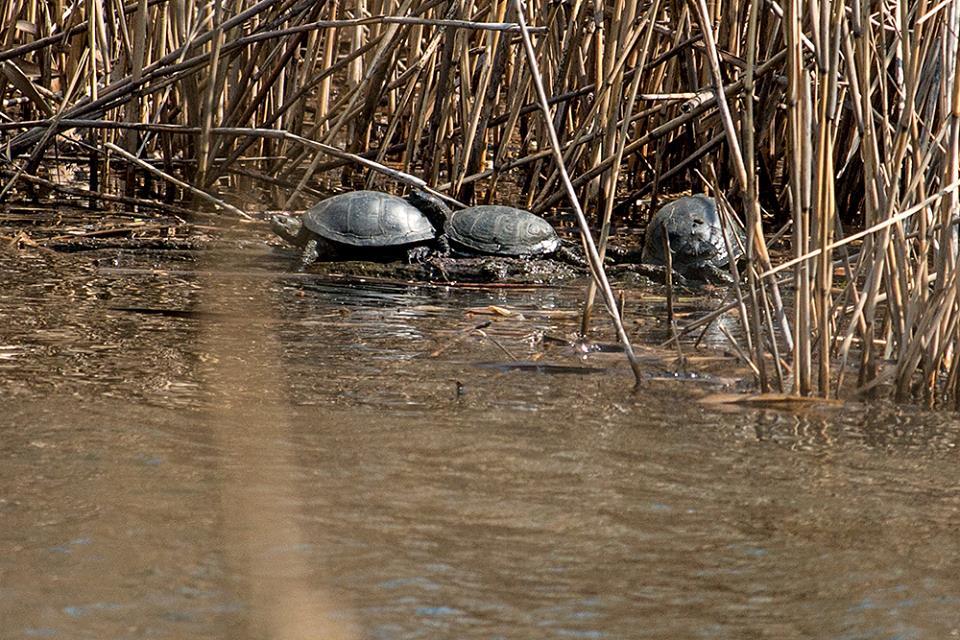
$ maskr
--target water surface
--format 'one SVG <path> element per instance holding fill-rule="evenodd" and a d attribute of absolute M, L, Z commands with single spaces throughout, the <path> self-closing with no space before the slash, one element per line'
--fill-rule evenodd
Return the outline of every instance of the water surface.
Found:
<path fill-rule="evenodd" d="M 254 250 L 233 255 L 227 265 L 122 257 L 96 265 L 87 257 L 0 254 L 0 375 L 3 387 L 0 437 L 0 638 L 279 638 L 261 618 L 263 598 L 283 600 L 288 586 L 322 602 L 322 617 L 365 638 L 948 638 L 960 635 L 960 430 L 955 414 L 902 410 L 880 403 L 811 408 L 799 414 L 761 409 L 721 411 L 696 399 L 735 384 L 735 380 L 651 381 L 633 394 L 629 369 L 618 354 L 583 354 L 541 338 L 570 336 L 577 327 L 581 287 L 465 288 L 348 282 L 291 272 L 286 257 Z M 628 317 L 650 328 L 661 307 L 631 290 Z M 652 374 L 671 371 L 664 353 L 639 347 Z M 515 360 L 584 370 L 552 375 L 532 367 L 506 367 Z"/>

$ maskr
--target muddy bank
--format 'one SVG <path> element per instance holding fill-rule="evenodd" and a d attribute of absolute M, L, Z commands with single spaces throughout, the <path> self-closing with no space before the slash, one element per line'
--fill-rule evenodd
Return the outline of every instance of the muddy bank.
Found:
<path fill-rule="evenodd" d="M 300 263 L 298 251 L 269 230 L 266 214 L 259 214 L 257 220 L 232 227 L 226 240 L 227 231 L 220 225 L 168 217 L 138 217 L 134 215 L 95 215 L 83 209 L 45 209 L 9 207 L 0 215 L 0 241 L 10 250 L 31 250 L 55 254 L 75 254 L 78 261 L 103 266 L 120 266 L 140 263 L 138 256 L 161 261 L 192 262 L 206 250 L 216 249 L 262 253 L 265 246 L 287 270 L 327 277 L 376 278 L 404 282 L 535 284 L 562 284 L 588 278 L 587 268 L 564 261 L 547 258 L 469 257 L 431 257 L 421 263 L 411 264 L 403 261 L 379 262 L 366 260 L 320 261 L 305 268 Z M 625 229 L 614 238 L 606 268 L 608 275 L 634 287 L 665 283 L 667 277 L 662 266 L 640 264 L 640 243 L 643 237 L 638 231 Z M 675 274 L 675 284 L 697 290 L 704 283 Z M 570 241 L 577 239 L 568 231 L 563 235 Z"/>

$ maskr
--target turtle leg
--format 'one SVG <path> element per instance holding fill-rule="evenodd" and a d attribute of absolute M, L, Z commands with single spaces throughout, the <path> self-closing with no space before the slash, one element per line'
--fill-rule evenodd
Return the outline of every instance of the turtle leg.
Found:
<path fill-rule="evenodd" d="M 407 250 L 407 260 L 409 264 L 421 264 L 433 253 L 429 246 L 423 245 L 418 245 L 420 246 L 413 247 Z"/>
<path fill-rule="evenodd" d="M 315 238 L 309 240 L 304 246 L 302 257 L 302 265 L 307 266 L 315 262 L 319 256 L 317 240 Z"/>
<path fill-rule="evenodd" d="M 645 262 L 639 263 L 630 263 L 616 266 L 617 273 L 632 273 L 646 277 L 653 281 L 661 284 L 665 284 L 667 280 L 666 266 L 659 264 L 653 264 Z M 674 270 L 672 276 L 674 286 L 689 287 L 690 283 L 687 277 L 681 272 Z"/>
<path fill-rule="evenodd" d="M 561 245 L 554 254 L 557 259 L 582 268 L 586 268 L 588 266 L 582 255 L 565 245 Z"/>
<path fill-rule="evenodd" d="M 718 267 L 709 263 L 704 265 L 699 266 L 696 272 L 696 277 L 706 282 L 719 285 L 728 285 L 733 283 L 733 277 L 729 271 Z"/>
<path fill-rule="evenodd" d="M 437 249 L 436 250 L 441 256 L 445 257 L 449 257 L 451 253 L 451 247 L 450 242 L 448 237 L 444 232 L 437 237 L 435 241 Z"/>
<path fill-rule="evenodd" d="M 451 253 L 451 249 L 448 237 L 443 233 L 433 241 L 432 246 L 428 245 L 423 245 L 411 248 L 407 253 L 408 262 L 411 264 L 418 263 L 422 263 L 429 258 L 436 257 L 449 257 Z"/>

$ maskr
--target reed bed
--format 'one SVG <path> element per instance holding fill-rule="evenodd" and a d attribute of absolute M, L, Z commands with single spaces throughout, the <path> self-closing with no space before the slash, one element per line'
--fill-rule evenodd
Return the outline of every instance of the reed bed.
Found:
<path fill-rule="evenodd" d="M 93 206 L 163 207 L 199 195 L 227 217 L 264 207 L 302 208 L 337 186 L 395 189 L 400 182 L 424 184 L 462 202 L 506 202 L 542 213 L 561 206 L 582 211 L 602 259 L 612 222 L 655 207 L 663 195 L 688 189 L 716 194 L 730 223 L 745 224 L 747 263 L 734 270 L 739 283 L 728 306 L 743 324 L 736 350 L 749 360 L 759 388 L 828 396 L 887 395 L 955 406 L 960 402 L 960 310 L 956 226 L 960 177 L 960 69 L 957 65 L 960 1 L 712 0 L 528 0 L 279 0 L 211 2 L 192 0 L 0 0 L 0 199 L 84 196 Z M 792 255 L 775 266 L 767 247 L 776 228 Z M 84 189 L 63 179 L 62 168 L 72 163 L 86 168 Z M 588 330 L 592 288 L 585 303 L 584 328 Z"/>

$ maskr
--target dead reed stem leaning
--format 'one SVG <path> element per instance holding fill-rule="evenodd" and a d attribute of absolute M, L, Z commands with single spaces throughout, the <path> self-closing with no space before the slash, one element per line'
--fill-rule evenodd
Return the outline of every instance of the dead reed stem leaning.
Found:
<path fill-rule="evenodd" d="M 0 200 L 58 198 L 103 206 L 186 212 L 175 199 L 203 198 L 218 210 L 307 205 L 336 186 L 393 189 L 402 184 L 433 189 L 454 201 L 519 203 L 541 214 L 570 203 L 610 316 L 619 316 L 600 267 L 611 225 L 634 223 L 624 215 L 642 195 L 652 204 L 687 189 L 728 197 L 747 228 L 747 262 L 733 273 L 745 275 L 732 340 L 757 370 L 759 388 L 788 386 L 795 394 L 884 395 L 960 407 L 960 278 L 957 273 L 960 160 L 960 2 L 881 0 L 702 0 L 637 2 L 528 0 L 520 12 L 517 1 L 381 0 L 236 0 L 229 2 L 147 0 L 42 4 L 37 0 L 0 0 Z M 791 224 L 776 266 L 763 236 L 767 224 Z M 89 173 L 85 189 L 60 177 L 79 164 Z M 587 292 L 582 328 L 588 330 L 592 291 Z"/>
<path fill-rule="evenodd" d="M 560 143 L 552 123 L 549 106 L 537 63 L 536 54 L 527 27 L 521 0 L 514 0 L 515 9 L 520 26 L 525 51 L 533 83 L 539 99 L 546 131 L 561 178 L 577 218 L 582 239 L 587 249 L 587 256 L 591 269 L 592 276 L 603 293 L 607 308 L 634 374 L 636 387 L 642 383 L 642 372 L 622 322 L 616 299 L 605 272 L 604 267 L 591 234 L 588 222 L 581 208 L 576 192 L 571 183 L 564 164 Z"/>

